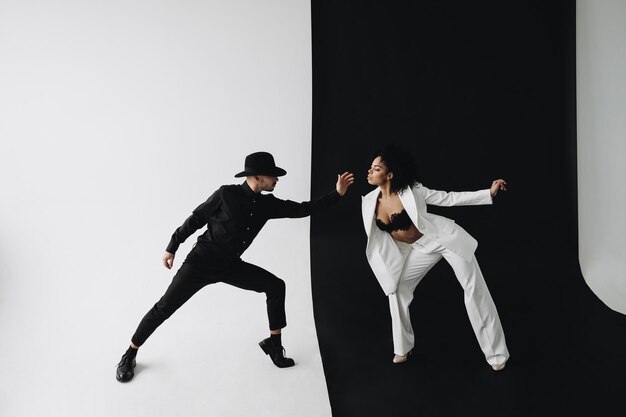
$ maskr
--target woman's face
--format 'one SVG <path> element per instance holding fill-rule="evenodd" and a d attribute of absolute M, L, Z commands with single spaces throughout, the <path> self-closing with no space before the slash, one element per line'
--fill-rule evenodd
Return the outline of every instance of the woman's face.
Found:
<path fill-rule="evenodd" d="M 385 183 L 389 180 L 391 175 L 388 171 L 386 164 L 382 161 L 380 157 L 376 157 L 373 161 L 371 166 L 368 171 L 367 180 L 370 185 L 380 186 Z"/>

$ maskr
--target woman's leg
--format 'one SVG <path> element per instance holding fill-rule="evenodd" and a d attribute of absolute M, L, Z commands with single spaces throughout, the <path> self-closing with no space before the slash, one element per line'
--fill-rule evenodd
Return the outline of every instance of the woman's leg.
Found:
<path fill-rule="evenodd" d="M 396 355 L 405 356 L 414 346 L 414 332 L 411 324 L 409 308 L 413 298 L 413 293 L 416 287 L 426 274 L 441 258 L 441 254 L 424 250 L 421 245 L 413 244 L 412 249 L 407 257 L 403 271 L 396 292 L 389 295 L 389 301 L 392 325 L 392 330 L 394 349 Z"/>
<path fill-rule="evenodd" d="M 443 255 L 454 271 L 456 276 L 464 291 L 464 298 L 467 311 L 474 332 L 489 365 L 503 364 L 508 360 L 509 355 L 502 326 L 496 308 L 475 257 L 470 262 L 445 249 Z"/>

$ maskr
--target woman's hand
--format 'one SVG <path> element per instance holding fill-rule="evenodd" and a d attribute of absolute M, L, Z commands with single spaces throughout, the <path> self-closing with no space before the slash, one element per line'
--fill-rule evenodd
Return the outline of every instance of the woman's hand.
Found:
<path fill-rule="evenodd" d="M 498 191 L 501 190 L 506 191 L 506 181 L 502 179 L 496 179 L 498 180 L 494 180 L 491 186 L 490 191 L 492 197 L 496 196 Z"/>
<path fill-rule="evenodd" d="M 343 174 L 339 175 L 338 174 L 338 179 L 336 185 L 336 189 L 339 195 L 342 196 L 345 194 L 348 188 L 354 181 L 354 176 L 352 173 L 344 172 Z"/>

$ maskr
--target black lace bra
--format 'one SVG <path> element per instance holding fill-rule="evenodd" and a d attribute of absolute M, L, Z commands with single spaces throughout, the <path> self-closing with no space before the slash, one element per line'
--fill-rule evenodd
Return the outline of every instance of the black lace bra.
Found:
<path fill-rule="evenodd" d="M 376 219 L 376 224 L 379 229 L 385 232 L 391 233 L 398 230 L 406 231 L 410 229 L 412 222 L 405 209 L 400 212 L 391 214 L 390 219 L 390 223 L 388 224 L 377 218 Z"/>

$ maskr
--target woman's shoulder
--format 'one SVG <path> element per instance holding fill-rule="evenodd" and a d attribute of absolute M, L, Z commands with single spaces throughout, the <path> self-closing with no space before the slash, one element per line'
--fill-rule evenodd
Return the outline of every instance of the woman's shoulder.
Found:
<path fill-rule="evenodd" d="M 361 197 L 363 198 L 361 199 L 374 199 L 379 195 L 380 191 L 378 187 Z"/>
<path fill-rule="evenodd" d="M 426 188 L 422 183 L 418 182 L 415 183 L 415 184 L 410 187 L 411 192 L 416 193 L 418 193 L 422 191 Z"/>
<path fill-rule="evenodd" d="M 402 194 L 407 191 L 414 192 L 418 190 L 424 186 L 421 183 L 417 182 L 415 184 L 411 185 L 409 185 L 403 189 L 399 191 L 399 194 Z"/>

